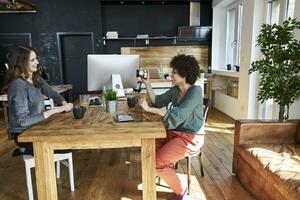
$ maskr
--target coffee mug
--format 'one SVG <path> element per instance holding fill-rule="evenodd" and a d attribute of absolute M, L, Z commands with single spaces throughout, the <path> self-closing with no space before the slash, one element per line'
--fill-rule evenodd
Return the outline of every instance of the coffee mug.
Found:
<path fill-rule="evenodd" d="M 230 71 L 231 71 L 232 67 L 231 64 L 227 64 L 227 70 Z"/>
<path fill-rule="evenodd" d="M 82 106 L 81 106 L 75 105 L 77 106 L 74 106 L 73 110 L 73 114 L 75 119 L 79 119 L 83 118 L 84 115 L 86 110 L 86 107 Z"/>
<path fill-rule="evenodd" d="M 133 96 L 129 96 L 128 98 L 127 96 L 127 103 L 128 107 L 132 108 L 135 107 L 136 104 L 138 100 L 137 97 Z"/>

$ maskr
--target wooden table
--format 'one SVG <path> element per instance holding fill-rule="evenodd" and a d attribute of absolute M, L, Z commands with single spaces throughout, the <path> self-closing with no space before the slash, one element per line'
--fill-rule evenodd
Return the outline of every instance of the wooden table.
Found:
<path fill-rule="evenodd" d="M 0 102 L 2 102 L 3 107 L 4 117 L 6 128 L 9 139 L 11 139 L 11 137 L 8 130 L 8 120 L 7 111 L 8 105 L 7 100 L 8 102 L 7 95 L 8 94 L 4 94 L 0 95 Z M 70 84 L 66 84 L 64 85 L 52 85 L 51 87 L 57 92 L 61 94 L 62 93 L 64 93 L 71 90 L 72 89 L 72 85 Z"/>
<path fill-rule="evenodd" d="M 39 199 L 46 200 L 57 200 L 57 192 L 53 154 L 53 149 L 87 149 L 110 148 L 137 147 L 141 147 L 142 178 L 143 182 L 143 200 L 156 200 L 155 167 L 155 138 L 162 138 L 166 137 L 165 129 L 161 120 L 155 120 L 155 115 L 154 117 L 149 114 L 143 113 L 149 116 L 142 121 L 138 122 L 115 123 L 112 118 L 112 114 L 107 113 L 101 106 L 94 108 L 88 108 L 83 119 L 74 119 L 72 112 L 56 114 L 48 119 L 41 122 L 23 133 L 19 138 L 19 142 L 33 142 L 36 167 L 36 174 L 37 192 Z M 126 101 L 118 101 L 118 113 L 129 113 Z M 140 112 L 133 112 L 135 117 L 142 116 Z"/>

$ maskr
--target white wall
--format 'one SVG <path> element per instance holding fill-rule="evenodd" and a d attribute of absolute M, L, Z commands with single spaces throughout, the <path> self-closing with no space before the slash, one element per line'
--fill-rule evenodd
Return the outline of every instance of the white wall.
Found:
<path fill-rule="evenodd" d="M 263 14 L 256 12 L 264 10 L 260 7 L 261 3 L 261 0 L 253 0 L 251 1 L 244 1 L 241 35 L 241 51 L 240 58 L 241 56 L 240 71 L 238 74 L 239 81 L 239 85 L 238 98 L 236 99 L 229 96 L 219 91 L 215 91 L 215 96 L 214 107 L 215 107 L 235 119 L 246 119 L 250 116 L 257 115 L 256 90 L 253 95 L 253 93 L 249 93 L 250 81 L 250 76 L 248 75 L 248 71 L 254 58 L 255 60 L 257 56 L 255 48 L 256 38 L 252 35 L 256 36 L 258 31 L 257 27 L 260 27 L 262 19 Z M 221 14 L 216 14 L 215 11 L 219 11 L 219 7 L 227 0 L 225 0 L 216 5 L 218 9 L 214 8 L 214 23 L 219 18 L 215 18 L 215 16 L 221 17 Z M 224 54 L 226 48 L 220 49 L 213 45 L 212 50 L 212 55 L 218 55 L 218 50 Z M 224 23 L 225 28 L 221 31 L 219 26 L 217 29 L 213 29 L 213 32 L 220 31 L 219 35 L 225 35 L 226 29 L 226 23 Z M 212 63 L 217 63 L 221 61 L 217 61 L 218 57 L 216 56 L 212 56 Z M 216 69 L 217 66 L 212 65 L 212 67 Z M 257 82 L 255 78 L 251 83 L 253 82 Z M 224 37 L 224 42 L 226 41 L 225 36 Z M 213 44 L 215 38 L 213 36 Z M 249 101 L 249 97 L 251 97 L 251 101 Z M 258 18 L 261 20 L 256 20 Z M 254 52 L 256 54 L 253 56 Z"/>
<path fill-rule="evenodd" d="M 291 104 L 290 111 L 290 119 L 300 119 L 300 99 L 298 99 L 292 106 Z M 295 3 L 295 9 L 294 13 L 295 19 L 296 17 L 299 22 L 300 20 L 300 0 L 296 0 Z M 295 38 L 298 40 L 300 40 L 300 30 L 297 30 L 295 33 Z"/>
<path fill-rule="evenodd" d="M 259 48 L 256 44 L 256 41 L 261 29 L 261 24 L 263 24 L 265 19 L 264 12 L 265 7 L 264 5 L 264 1 L 260 0 L 255 0 L 254 9 L 253 13 L 255 13 L 253 19 L 251 49 L 251 62 L 252 62 L 261 58 L 261 54 Z M 258 89 L 259 81 L 259 72 L 255 72 L 250 75 L 249 80 L 249 87 L 248 108 L 248 114 L 247 119 L 257 119 L 259 115 L 259 104 L 260 104 L 257 100 Z"/>
<path fill-rule="evenodd" d="M 265 22 L 266 8 L 265 0 L 253 0 L 249 1 L 244 1 L 243 17 L 241 35 L 241 55 L 240 72 L 238 73 L 239 83 L 239 94 L 237 99 L 226 95 L 223 91 L 215 91 L 214 103 L 214 107 L 220 110 L 235 119 L 257 119 L 261 114 L 260 104 L 257 100 L 258 84 L 259 76 L 257 73 L 250 76 L 247 74 L 252 62 L 260 58 L 261 55 L 256 44 L 257 37 L 261 28 L 261 24 Z M 226 31 L 226 23 L 222 17 L 226 18 L 226 13 L 224 14 L 221 10 L 233 1 L 228 0 L 214 0 L 213 3 L 214 8 L 213 23 L 213 34 L 212 57 L 212 66 L 214 70 L 224 63 L 225 58 L 222 57 L 225 51 Z M 290 119 L 300 119 L 300 98 L 290 107 Z M 300 9 L 300 1 L 297 0 L 295 7 L 295 17 L 300 20 Z M 273 109 L 272 118 L 278 119 L 278 110 L 276 110 L 276 106 L 271 106 L 271 111 Z M 300 40 L 300 30 L 295 33 L 296 39 Z M 224 45 L 222 45 L 222 37 L 223 39 Z"/>
<path fill-rule="evenodd" d="M 226 49 L 226 12 L 224 8 L 222 7 L 215 7 L 217 8 L 213 8 L 213 23 L 212 28 L 213 26 L 212 39 L 212 49 L 214 49 L 212 52 L 212 65 L 213 69 L 220 68 L 225 68 L 226 65 L 225 62 L 226 55 L 224 50 Z"/>

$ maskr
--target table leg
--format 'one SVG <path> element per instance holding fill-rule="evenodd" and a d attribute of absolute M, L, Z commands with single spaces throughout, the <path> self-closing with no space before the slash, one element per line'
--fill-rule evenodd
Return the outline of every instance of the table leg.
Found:
<path fill-rule="evenodd" d="M 33 143 L 34 149 L 34 154 L 35 162 L 36 170 L 35 168 L 36 176 L 36 180 L 38 199 L 45 200 L 57 200 L 57 190 L 55 172 L 53 149 L 49 147 L 49 145 L 45 142 L 35 142 Z"/>
<path fill-rule="evenodd" d="M 156 188 L 155 173 L 156 175 L 155 168 L 155 139 L 142 139 L 141 144 L 141 152 L 142 172 L 143 192 L 143 200 L 156 200 Z"/>

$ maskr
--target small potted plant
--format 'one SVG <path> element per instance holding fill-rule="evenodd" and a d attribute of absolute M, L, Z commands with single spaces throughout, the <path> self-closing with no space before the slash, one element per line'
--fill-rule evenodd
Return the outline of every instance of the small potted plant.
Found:
<path fill-rule="evenodd" d="M 107 89 L 104 94 L 104 95 L 106 102 L 106 111 L 112 113 L 117 111 L 117 95 L 116 91 L 115 91 L 112 89 Z"/>
<path fill-rule="evenodd" d="M 205 77 L 205 75 L 206 71 L 204 66 L 201 66 L 199 71 L 200 73 L 200 79 L 204 79 Z"/>

